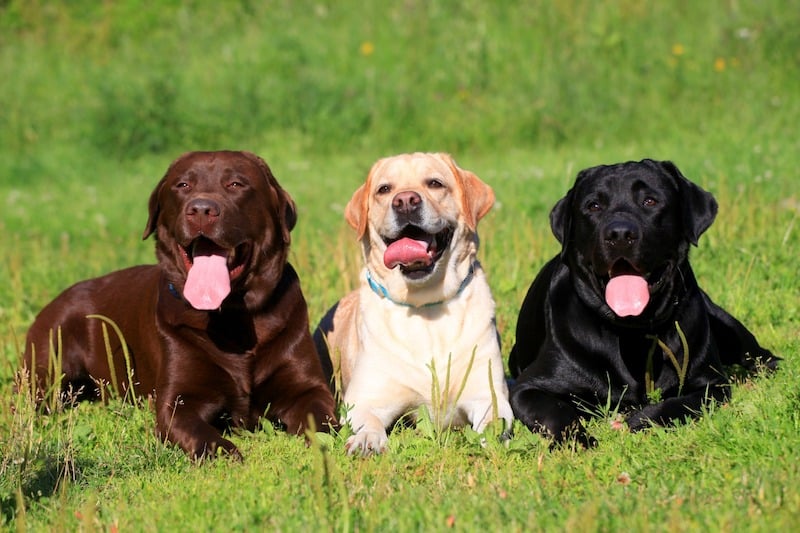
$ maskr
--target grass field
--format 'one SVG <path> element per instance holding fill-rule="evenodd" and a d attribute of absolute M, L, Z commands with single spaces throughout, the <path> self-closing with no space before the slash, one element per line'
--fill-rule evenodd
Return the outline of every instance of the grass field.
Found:
<path fill-rule="evenodd" d="M 633 1 L 462 2 L 159 2 L 157 10 L 129 0 L 118 1 L 0 1 L 0 258 L 0 525 L 9 530 L 316 530 L 687 531 L 789 531 L 800 526 L 800 194 L 796 170 L 800 164 L 800 11 L 794 1 L 637 2 Z M 223 148 L 252 150 L 263 157 L 300 207 L 291 258 L 301 277 L 312 324 L 357 281 L 359 253 L 342 209 L 376 158 L 409 150 L 447 151 L 494 188 L 499 202 L 481 224 L 481 258 L 494 293 L 505 356 L 513 345 L 517 310 L 537 269 L 558 250 L 546 216 L 582 167 L 648 157 L 673 160 L 686 175 L 716 195 L 721 213 L 692 256 L 697 278 L 711 296 L 749 326 L 763 344 L 786 359 L 778 374 L 736 385 L 731 402 L 686 425 L 634 434 L 612 430 L 613 409 L 587 424 L 600 443 L 594 450 L 548 449 L 548 442 L 518 426 L 510 443 L 482 445 L 470 429 L 440 433 L 424 427 L 396 429 L 386 455 L 360 461 L 343 455 L 345 435 L 321 436 L 311 447 L 270 427 L 232 437 L 247 459 L 242 465 L 223 459 L 198 466 L 154 437 L 152 411 L 116 401 L 40 417 L 12 387 L 25 330 L 41 307 L 72 282 L 125 266 L 154 261 L 152 241 L 141 242 L 149 193 L 172 160 L 186 150 Z"/>

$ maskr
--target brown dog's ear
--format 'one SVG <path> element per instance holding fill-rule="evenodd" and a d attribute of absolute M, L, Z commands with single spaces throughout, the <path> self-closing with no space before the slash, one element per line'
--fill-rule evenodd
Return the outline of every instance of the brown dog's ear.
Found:
<path fill-rule="evenodd" d="M 261 171 L 272 192 L 274 204 L 278 210 L 279 225 L 284 243 L 289 245 L 291 240 L 290 233 L 295 226 L 297 221 L 297 212 L 296 205 L 291 197 L 280 185 L 266 162 L 259 156 L 250 152 L 241 152 L 257 165 Z"/>
<path fill-rule="evenodd" d="M 678 187 L 682 211 L 681 215 L 685 238 L 693 245 L 697 246 L 700 235 L 710 227 L 716 217 L 718 205 L 713 195 L 687 179 L 671 161 L 659 161 L 645 160 L 656 165 L 664 172 L 671 176 L 675 181 Z"/>
<path fill-rule="evenodd" d="M 277 199 L 281 224 L 282 237 L 285 244 L 290 244 L 291 239 L 290 234 L 291 230 L 295 227 L 297 220 L 297 213 L 296 204 L 287 192 L 281 188 L 276 183 L 273 189 L 277 195 Z"/>
<path fill-rule="evenodd" d="M 466 220 L 466 224 L 473 233 L 476 230 L 478 221 L 484 217 L 494 205 L 495 199 L 495 195 L 493 189 L 472 172 L 459 167 L 453 158 L 448 154 L 441 153 L 437 156 L 444 161 L 450 168 L 459 183 L 461 190 L 461 200 Z"/>
<path fill-rule="evenodd" d="M 142 239 L 145 240 L 153 233 L 154 233 L 157 227 L 158 218 L 160 211 L 159 195 L 162 187 L 166 180 L 166 176 L 161 179 L 152 192 L 148 201 L 149 215 Z"/>
<path fill-rule="evenodd" d="M 159 200 L 160 193 L 170 174 L 174 167 L 188 155 L 192 152 L 186 152 L 181 155 L 170 164 L 167 170 L 152 192 L 150 196 L 148 204 L 149 210 L 149 217 L 143 235 L 143 240 L 147 239 L 150 235 L 156 231 L 159 214 L 160 216 L 161 206 Z"/>

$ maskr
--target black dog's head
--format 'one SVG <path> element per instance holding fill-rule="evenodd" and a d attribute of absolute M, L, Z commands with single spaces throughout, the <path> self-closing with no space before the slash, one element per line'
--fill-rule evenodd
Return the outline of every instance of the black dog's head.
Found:
<path fill-rule="evenodd" d="M 718 208 L 713 196 L 685 178 L 673 163 L 646 160 L 593 167 L 580 172 L 572 189 L 554 207 L 550 216 L 552 230 L 562 245 L 562 258 L 570 268 L 577 292 L 587 304 L 608 319 L 634 324 L 639 320 L 652 321 L 664 316 L 676 299 L 682 282 L 680 270 L 687 263 L 689 244 L 697 245 L 699 236 L 712 224 Z"/>

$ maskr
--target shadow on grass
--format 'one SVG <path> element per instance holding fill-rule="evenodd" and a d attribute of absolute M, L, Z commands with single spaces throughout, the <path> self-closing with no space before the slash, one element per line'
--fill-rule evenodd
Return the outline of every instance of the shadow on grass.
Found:
<path fill-rule="evenodd" d="M 49 499 L 55 495 L 65 483 L 74 483 L 82 478 L 81 472 L 85 470 L 91 470 L 93 465 L 91 461 L 75 461 L 56 454 L 47 454 L 34 460 L 27 466 L 19 466 L 19 479 L 15 481 L 7 479 L 9 486 L 4 486 L 0 498 L 0 515 L 2 519 L 0 523 L 9 524 L 16 520 L 21 513 L 25 513 L 33 503 Z"/>

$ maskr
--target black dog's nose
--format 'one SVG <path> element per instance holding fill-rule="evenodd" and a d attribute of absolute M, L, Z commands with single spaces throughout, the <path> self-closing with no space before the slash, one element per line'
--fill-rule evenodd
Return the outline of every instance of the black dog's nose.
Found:
<path fill-rule="evenodd" d="M 631 222 L 622 220 L 613 221 L 606 226 L 603 233 L 603 237 L 606 243 L 611 246 L 631 246 L 640 238 L 638 226 Z"/>
<path fill-rule="evenodd" d="M 392 200 L 392 207 L 395 212 L 405 214 L 409 214 L 417 209 L 422 201 L 421 197 L 417 192 L 411 191 L 405 191 L 396 194 Z"/>

